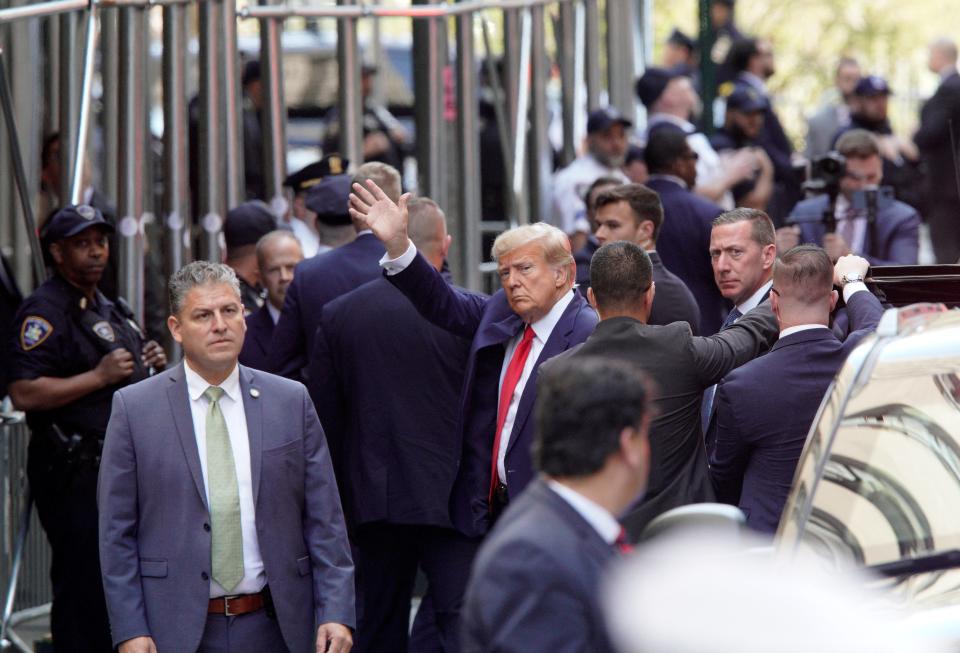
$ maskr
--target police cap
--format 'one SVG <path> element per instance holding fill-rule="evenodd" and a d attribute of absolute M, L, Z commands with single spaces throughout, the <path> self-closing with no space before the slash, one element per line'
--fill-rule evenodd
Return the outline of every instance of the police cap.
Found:
<path fill-rule="evenodd" d="M 106 221 L 102 213 L 94 207 L 84 204 L 78 205 L 67 205 L 57 211 L 49 220 L 44 227 L 42 235 L 44 241 L 47 245 L 75 235 L 92 227 L 99 227 L 111 233 L 115 230 L 112 224 Z"/>
<path fill-rule="evenodd" d="M 319 222 L 332 226 L 339 226 L 351 224 L 348 208 L 351 189 L 352 177 L 346 174 L 326 176 L 319 184 L 308 190 L 305 201 L 307 208 L 316 213 Z"/>
<path fill-rule="evenodd" d="M 277 228 L 275 217 L 271 212 L 266 204 L 258 200 L 251 200 L 243 203 L 228 211 L 224 225 L 224 235 L 227 249 L 256 244 L 261 237 L 269 233 Z"/>
<path fill-rule="evenodd" d="M 692 38 L 677 28 L 674 28 L 668 37 L 667 42 L 669 44 L 685 48 L 692 53 L 695 49 L 695 43 Z"/>
<path fill-rule="evenodd" d="M 338 154 L 330 154 L 319 160 L 284 178 L 283 185 L 292 189 L 296 195 L 305 192 L 310 188 L 317 185 L 325 176 L 343 174 L 348 167 L 349 161 Z"/>

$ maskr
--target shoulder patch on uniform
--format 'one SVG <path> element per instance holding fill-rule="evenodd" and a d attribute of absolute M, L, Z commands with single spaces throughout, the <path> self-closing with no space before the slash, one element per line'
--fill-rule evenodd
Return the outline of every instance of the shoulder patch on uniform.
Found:
<path fill-rule="evenodd" d="M 102 339 L 112 343 L 116 341 L 116 335 L 110 323 L 106 321 L 98 321 L 92 325 L 92 329 L 96 335 Z"/>
<path fill-rule="evenodd" d="M 53 327 L 48 321 L 41 317 L 37 316 L 27 316 L 22 323 L 20 334 L 20 343 L 23 350 L 28 351 L 36 347 L 46 340 L 53 332 Z"/>

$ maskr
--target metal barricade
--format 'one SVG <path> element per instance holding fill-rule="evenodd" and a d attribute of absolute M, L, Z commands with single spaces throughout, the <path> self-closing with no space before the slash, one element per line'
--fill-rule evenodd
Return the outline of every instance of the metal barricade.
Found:
<path fill-rule="evenodd" d="M 22 413 L 0 413 L 0 515 L 3 527 L 0 567 L 0 581 L 4 589 L 3 614 L 0 623 L 0 649 L 6 650 L 12 647 L 27 653 L 33 650 L 16 632 L 17 626 L 49 615 L 52 590 L 49 575 L 51 552 L 32 503 L 27 482 L 27 450 L 29 439 L 29 431 Z"/>

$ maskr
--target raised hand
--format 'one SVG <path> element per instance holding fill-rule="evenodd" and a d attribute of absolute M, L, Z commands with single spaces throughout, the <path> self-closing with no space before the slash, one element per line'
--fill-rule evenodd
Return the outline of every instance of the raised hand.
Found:
<path fill-rule="evenodd" d="M 409 240 L 407 228 L 408 221 L 407 202 L 410 197 L 409 193 L 400 196 L 398 204 L 393 202 L 373 180 L 366 180 L 366 187 L 357 183 L 353 183 L 353 191 L 350 196 L 350 204 L 349 211 L 352 218 L 366 228 L 370 229 L 377 238 L 383 242 L 390 258 L 397 258 L 405 253 L 409 245 Z"/>

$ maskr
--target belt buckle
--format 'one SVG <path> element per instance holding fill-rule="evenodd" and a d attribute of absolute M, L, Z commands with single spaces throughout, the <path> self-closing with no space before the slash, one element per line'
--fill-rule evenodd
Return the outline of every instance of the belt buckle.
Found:
<path fill-rule="evenodd" d="M 231 597 L 227 596 L 224 596 L 224 616 L 238 616 L 237 613 L 231 612 L 230 607 L 230 600 L 239 597 L 236 595 Z"/>

